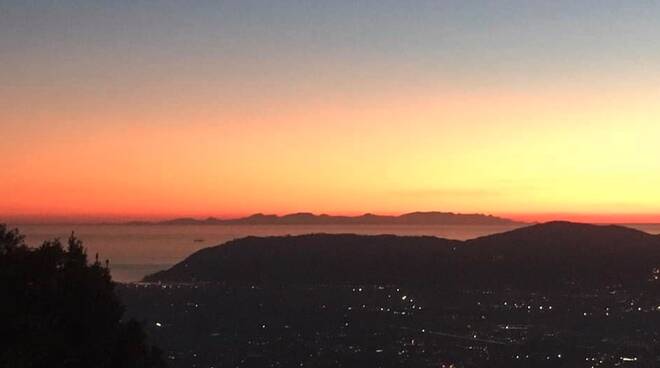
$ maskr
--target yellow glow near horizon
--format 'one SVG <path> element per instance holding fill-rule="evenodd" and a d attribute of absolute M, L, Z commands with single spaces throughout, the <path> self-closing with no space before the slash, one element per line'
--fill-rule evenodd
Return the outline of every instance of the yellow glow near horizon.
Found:
<path fill-rule="evenodd" d="M 576 88 L 539 89 L 523 93 L 499 89 L 468 92 L 423 90 L 403 96 L 389 95 L 355 101 L 347 99 L 301 102 L 278 101 L 265 112 L 194 109 L 214 105 L 205 100 L 184 108 L 190 115 L 173 106 L 145 112 L 141 110 L 50 112 L 48 116 L 36 116 L 49 128 L 17 136 L 3 151 L 6 167 L 2 190 L 11 194 L 0 206 L 5 215 L 128 217 L 164 217 L 177 215 L 226 216 L 262 212 L 280 213 L 302 211 L 354 214 L 364 212 L 395 213 L 417 210 L 438 210 L 508 214 L 525 217 L 535 213 L 612 214 L 618 216 L 660 213 L 660 147 L 656 142 L 660 134 L 660 92 L 650 89 L 580 90 Z M 4 119 L 29 119 L 29 113 L 3 112 Z"/>

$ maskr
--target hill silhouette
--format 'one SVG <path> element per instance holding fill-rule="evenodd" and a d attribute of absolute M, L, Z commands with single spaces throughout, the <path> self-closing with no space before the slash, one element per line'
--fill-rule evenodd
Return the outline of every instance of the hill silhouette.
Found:
<path fill-rule="evenodd" d="M 325 214 L 317 215 L 310 213 L 294 213 L 281 216 L 264 214 L 255 214 L 247 217 L 232 219 L 219 219 L 212 217 L 205 219 L 181 218 L 157 222 L 146 222 L 134 221 L 127 224 L 140 225 L 156 224 L 161 225 L 509 225 L 524 224 L 509 219 L 481 214 L 459 214 L 447 212 L 414 212 L 396 216 L 390 216 L 370 214 L 366 214 L 359 216 L 333 216 Z"/>
<path fill-rule="evenodd" d="M 298 236 L 250 237 L 231 241 L 222 245 L 201 250 L 169 269 L 146 277 L 144 281 L 173 281 L 177 282 L 212 281 L 251 283 L 375 283 L 379 284 L 408 283 L 457 287 L 469 286 L 564 287 L 576 284 L 600 286 L 615 284 L 641 285 L 647 282 L 660 262 L 660 237 L 620 226 L 603 226 L 562 222 L 553 222 L 525 227 L 507 232 L 465 241 L 448 240 L 440 238 L 385 235 L 380 236 L 315 234 Z"/>

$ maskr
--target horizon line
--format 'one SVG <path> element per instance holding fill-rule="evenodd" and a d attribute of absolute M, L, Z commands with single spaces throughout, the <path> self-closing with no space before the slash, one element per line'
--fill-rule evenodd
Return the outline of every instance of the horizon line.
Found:
<path fill-rule="evenodd" d="M 232 214 L 217 215 L 209 214 L 147 214 L 143 215 L 129 214 L 19 214 L 0 217 L 0 223 L 23 225 L 69 225 L 73 224 L 88 225 L 114 224 L 119 225 L 129 222 L 157 222 L 187 218 L 202 220 L 212 218 L 220 220 L 232 220 L 241 219 L 260 214 L 269 216 L 274 215 L 279 217 L 296 214 L 311 214 L 317 216 L 325 215 L 330 216 L 360 217 L 365 215 L 388 216 L 400 216 L 413 213 L 443 213 L 461 215 L 476 215 L 491 216 L 524 223 L 540 223 L 556 221 L 563 221 L 602 224 L 660 224 L 660 213 L 611 213 L 603 212 L 599 213 L 579 212 L 540 212 L 518 213 L 471 211 L 466 212 L 439 210 L 417 210 L 404 212 L 386 211 L 371 211 L 359 212 L 355 211 L 333 212 L 294 211 L 290 212 L 254 212 L 236 215 Z"/>

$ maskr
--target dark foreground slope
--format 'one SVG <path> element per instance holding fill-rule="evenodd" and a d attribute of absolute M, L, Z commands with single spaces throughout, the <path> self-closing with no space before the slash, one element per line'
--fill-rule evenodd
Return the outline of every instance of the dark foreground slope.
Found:
<path fill-rule="evenodd" d="M 215 281 L 245 283 L 321 283 L 325 284 L 376 283 L 440 284 L 445 287 L 493 286 L 538 287 L 564 287 L 576 284 L 585 285 L 601 285 L 624 284 L 631 286 L 645 284 L 660 265 L 660 237 L 620 226 L 601 226 L 560 222 L 551 222 L 462 242 L 432 237 L 368 236 L 316 234 L 312 235 L 238 239 L 222 245 L 201 250 L 170 269 L 146 277 L 144 281 L 171 281 L 176 282 Z"/>

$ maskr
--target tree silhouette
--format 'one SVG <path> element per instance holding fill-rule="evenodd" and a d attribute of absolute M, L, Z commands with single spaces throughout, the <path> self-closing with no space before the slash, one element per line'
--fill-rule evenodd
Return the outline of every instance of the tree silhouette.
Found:
<path fill-rule="evenodd" d="M 82 242 L 73 234 L 68 238 L 66 251 L 59 239 L 47 241 L 37 248 L 30 248 L 24 243 L 24 238 L 16 229 L 8 230 L 6 225 L 0 224 L 0 366 L 20 368 L 35 367 L 111 367 L 148 368 L 165 366 L 159 350 L 148 345 L 142 328 L 135 320 L 122 321 L 124 309 L 115 292 L 108 268 L 102 266 L 97 260 L 89 265 Z"/>

